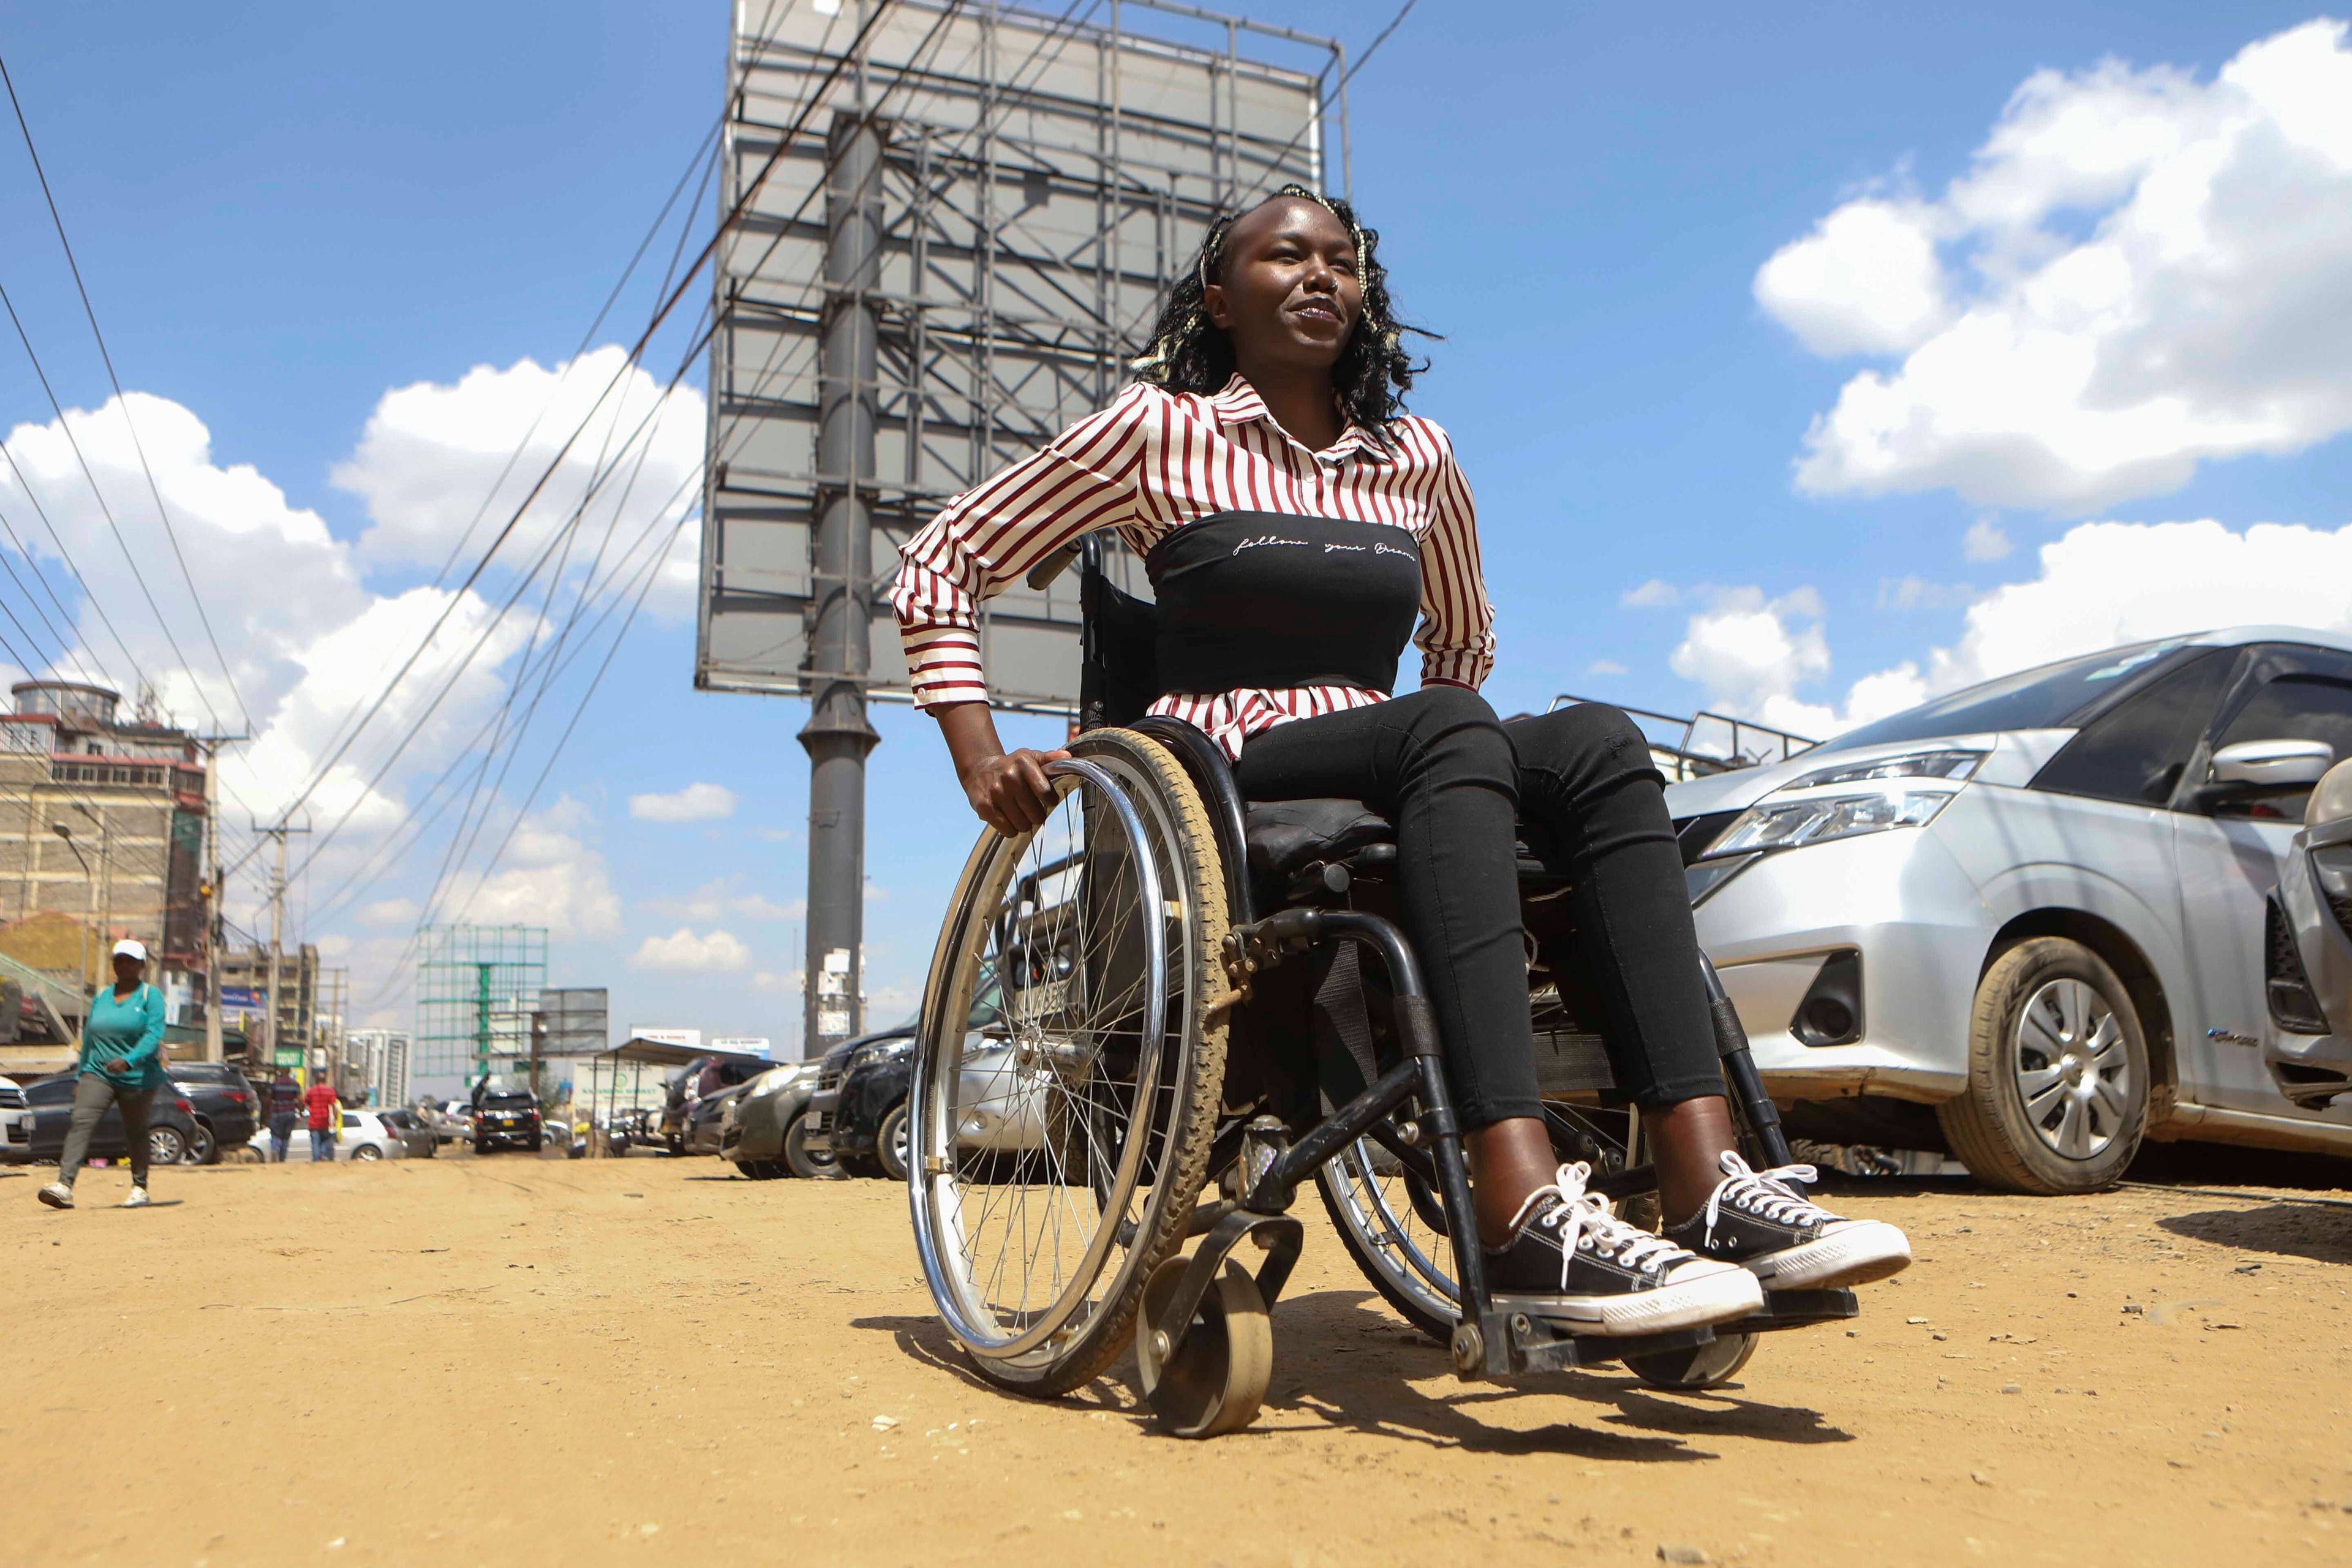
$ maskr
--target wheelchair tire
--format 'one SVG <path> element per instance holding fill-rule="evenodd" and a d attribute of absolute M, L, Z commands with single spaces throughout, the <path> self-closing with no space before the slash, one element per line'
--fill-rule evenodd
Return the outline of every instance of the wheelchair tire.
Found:
<path fill-rule="evenodd" d="M 1127 730 L 1101 729 L 1077 738 L 1072 763 L 1053 765 L 1061 803 L 1043 828 L 1013 840 L 985 831 L 969 858 L 941 928 L 919 1020 L 908 1102 L 908 1187 L 919 1258 L 940 1317 L 986 1382 L 1034 1397 L 1053 1397 L 1091 1382 L 1125 1352 L 1152 1271 L 1181 1247 L 1203 1180 L 1222 1090 L 1229 994 L 1219 953 L 1228 923 L 1226 886 L 1209 811 L 1184 769 L 1156 742 Z M 1003 1000 L 992 1023 L 971 1027 L 974 998 L 992 981 Z"/>
<path fill-rule="evenodd" d="M 1624 1364 L 1646 1385 L 1664 1390 L 1701 1391 L 1727 1384 L 1750 1360 L 1761 1337 L 1752 1332 L 1720 1335 L 1708 1343 L 1691 1349 L 1627 1356 Z"/>

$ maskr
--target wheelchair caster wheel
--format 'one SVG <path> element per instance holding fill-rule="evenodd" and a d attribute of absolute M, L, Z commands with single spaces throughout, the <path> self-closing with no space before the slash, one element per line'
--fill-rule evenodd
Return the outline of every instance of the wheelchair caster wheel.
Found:
<path fill-rule="evenodd" d="M 1717 1387 L 1729 1381 L 1745 1366 L 1755 1352 L 1760 1336 L 1751 1332 L 1719 1335 L 1709 1343 L 1690 1349 L 1625 1357 L 1625 1365 L 1646 1384 L 1660 1389 L 1695 1391 Z"/>
<path fill-rule="evenodd" d="M 1202 1299 L 1191 1328 L 1171 1359 L 1154 1325 L 1175 1291 L 1190 1260 L 1179 1255 L 1163 1261 L 1148 1280 L 1136 1324 L 1136 1349 L 1143 1394 L 1165 1429 L 1181 1437 L 1207 1437 L 1241 1429 L 1255 1419 L 1272 1376 L 1272 1340 L 1269 1313 L 1252 1279 L 1229 1260 Z"/>

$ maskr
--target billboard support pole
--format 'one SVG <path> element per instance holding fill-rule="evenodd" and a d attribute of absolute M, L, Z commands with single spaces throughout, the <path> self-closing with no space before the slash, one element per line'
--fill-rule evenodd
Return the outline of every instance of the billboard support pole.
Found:
<path fill-rule="evenodd" d="M 831 127 L 825 211 L 824 311 L 819 347 L 817 468 L 821 490 L 814 552 L 815 600 L 810 630 L 812 715 L 798 737 L 811 759 L 803 1040 L 811 1058 L 859 1031 L 861 1025 L 864 814 L 866 757 L 879 739 L 866 717 L 873 584 L 871 499 L 876 477 L 879 314 L 873 294 L 881 281 L 883 137 L 870 115 L 856 108 L 838 110 Z"/>

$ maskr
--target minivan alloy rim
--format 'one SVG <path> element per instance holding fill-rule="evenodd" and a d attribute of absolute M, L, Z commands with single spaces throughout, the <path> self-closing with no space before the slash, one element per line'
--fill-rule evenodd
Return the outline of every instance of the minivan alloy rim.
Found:
<path fill-rule="evenodd" d="M 2114 1010 L 2095 989 L 2081 980 L 2058 977 L 2038 986 L 2018 1014 L 2012 1036 L 2011 1067 L 2025 1116 L 2045 1145 L 2067 1160 L 2086 1160 L 2095 1157 L 2126 1131 L 2134 1087 L 2123 1030 Z"/>

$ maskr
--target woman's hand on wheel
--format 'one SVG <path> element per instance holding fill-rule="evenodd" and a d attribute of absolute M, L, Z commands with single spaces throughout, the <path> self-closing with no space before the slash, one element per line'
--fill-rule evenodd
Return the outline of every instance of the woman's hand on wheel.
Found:
<path fill-rule="evenodd" d="M 978 760 L 958 773 L 975 813 L 992 828 L 1008 837 L 1017 837 L 1043 826 L 1058 797 L 1045 770 L 1047 763 L 1068 759 L 1067 751 L 1042 752 L 1022 749 Z"/>

